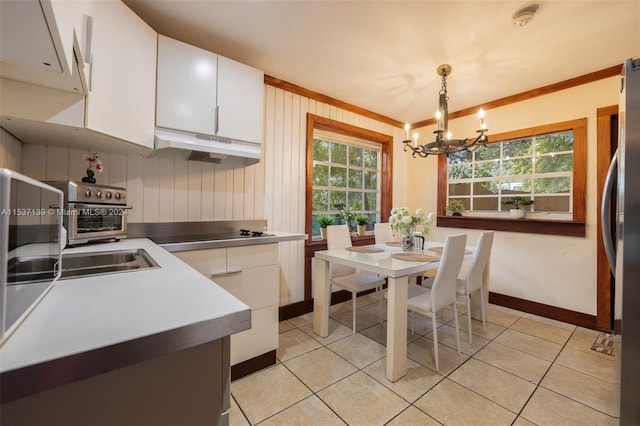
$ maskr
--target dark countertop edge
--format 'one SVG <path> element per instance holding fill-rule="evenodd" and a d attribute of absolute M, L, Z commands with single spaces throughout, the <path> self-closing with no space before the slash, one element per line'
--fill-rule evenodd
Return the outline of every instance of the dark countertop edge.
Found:
<path fill-rule="evenodd" d="M 159 244 L 159 246 L 170 252 L 197 250 L 233 247 L 275 243 L 287 241 L 304 240 L 308 238 L 306 234 L 295 234 L 291 235 L 278 235 L 261 237 L 247 238 L 230 239 L 206 241 L 173 243 L 167 244 Z"/>
<path fill-rule="evenodd" d="M 5 403 L 74 382 L 85 379 L 136 363 L 219 339 L 251 328 L 251 311 L 247 309 L 226 316 L 200 322 L 112 345 L 83 352 L 5 372 L 0 375 L 0 403 Z"/>

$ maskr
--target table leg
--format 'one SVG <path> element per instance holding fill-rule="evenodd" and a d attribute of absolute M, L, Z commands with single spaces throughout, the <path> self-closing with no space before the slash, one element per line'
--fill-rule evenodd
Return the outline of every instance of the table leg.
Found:
<path fill-rule="evenodd" d="M 331 290 L 329 268 L 329 262 L 320 259 L 314 258 L 314 273 L 312 285 L 313 287 L 314 307 L 313 316 L 313 332 L 322 337 L 328 337 L 329 333 L 329 310 L 331 302 Z"/>
<path fill-rule="evenodd" d="M 407 370 L 407 310 L 408 276 L 394 278 L 388 278 L 387 347 L 386 376 L 388 380 L 395 382 L 405 375 Z"/>

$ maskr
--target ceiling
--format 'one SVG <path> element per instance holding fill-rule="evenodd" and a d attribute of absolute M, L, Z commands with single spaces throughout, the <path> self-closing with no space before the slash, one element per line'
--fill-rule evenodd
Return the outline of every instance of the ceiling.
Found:
<path fill-rule="evenodd" d="M 300 1 L 124 0 L 126 4 L 159 33 L 212 51 L 260 69 L 269 75 L 402 122 L 415 122 L 431 118 L 437 109 L 437 96 L 441 83 L 435 69 L 442 63 L 451 64 L 454 70 L 448 79 L 449 111 L 456 111 L 617 65 L 629 57 L 640 58 L 640 0 L 623 1 L 611 0 L 483 1 Z M 534 18 L 526 27 L 515 27 L 511 22 L 514 12 L 534 4 L 539 6 Z"/>

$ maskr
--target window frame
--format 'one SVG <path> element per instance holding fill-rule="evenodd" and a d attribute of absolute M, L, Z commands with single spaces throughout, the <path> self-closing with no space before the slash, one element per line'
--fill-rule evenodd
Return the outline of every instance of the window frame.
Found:
<path fill-rule="evenodd" d="M 307 241 L 307 246 L 318 239 L 312 240 L 312 228 L 313 212 L 312 208 L 313 180 L 313 147 L 315 130 L 322 130 L 361 139 L 381 145 L 380 156 L 380 196 L 379 205 L 381 222 L 388 221 L 392 202 L 392 152 L 393 136 L 384 134 L 337 121 L 307 112 L 306 157 L 306 188 L 305 231 L 310 237 Z"/>
<path fill-rule="evenodd" d="M 587 118 L 579 119 L 538 126 L 492 135 L 489 143 L 497 143 L 511 140 L 564 131 L 573 131 L 574 143 L 573 182 L 572 220 L 552 220 L 527 217 L 523 219 L 514 219 L 502 217 L 470 216 L 446 216 L 446 210 L 448 179 L 448 162 L 446 156 L 439 156 L 438 161 L 438 174 L 437 227 L 447 227 L 477 229 L 486 229 L 503 231 L 585 237 L 586 228 L 586 184 L 587 172 L 586 168 L 587 150 Z"/>

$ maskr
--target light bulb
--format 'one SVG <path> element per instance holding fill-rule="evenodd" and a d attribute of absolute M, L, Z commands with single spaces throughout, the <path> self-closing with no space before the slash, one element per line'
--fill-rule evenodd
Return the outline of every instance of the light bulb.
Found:
<path fill-rule="evenodd" d="M 446 137 L 448 140 L 451 139 L 452 134 L 451 133 L 449 130 L 446 134 Z"/>
<path fill-rule="evenodd" d="M 417 132 L 414 132 L 413 135 L 414 143 L 414 147 L 417 148 L 418 144 L 418 138 L 419 136 Z"/>
<path fill-rule="evenodd" d="M 405 140 L 409 140 L 409 136 L 410 124 L 408 123 L 406 123 L 404 127 L 406 133 Z"/>

